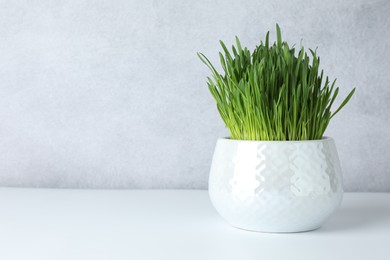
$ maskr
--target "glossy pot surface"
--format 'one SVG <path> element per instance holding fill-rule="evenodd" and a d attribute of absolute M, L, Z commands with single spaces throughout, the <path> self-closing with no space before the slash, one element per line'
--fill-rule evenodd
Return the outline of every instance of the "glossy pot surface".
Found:
<path fill-rule="evenodd" d="M 247 230 L 267 232 L 298 232 L 312 230 L 321 226 L 341 202 L 343 193 L 341 169 L 335 144 L 332 138 L 326 137 L 321 140 L 297 141 L 245 141 L 222 138 L 218 140 L 213 157 L 209 181 L 209 195 L 214 206 L 221 216 L 233 226 Z"/>

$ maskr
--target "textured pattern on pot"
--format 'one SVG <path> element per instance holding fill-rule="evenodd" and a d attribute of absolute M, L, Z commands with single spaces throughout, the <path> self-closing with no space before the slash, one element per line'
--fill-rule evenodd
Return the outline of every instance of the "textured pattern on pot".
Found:
<path fill-rule="evenodd" d="M 215 150 L 209 180 L 209 192 L 212 203 L 221 216 L 233 226 L 248 230 L 268 232 L 296 232 L 312 230 L 321 226 L 341 202 L 343 193 L 341 170 L 338 156 L 335 144 L 332 138 L 326 137 L 321 140 L 297 141 L 245 141 L 222 138 L 218 140 Z"/>

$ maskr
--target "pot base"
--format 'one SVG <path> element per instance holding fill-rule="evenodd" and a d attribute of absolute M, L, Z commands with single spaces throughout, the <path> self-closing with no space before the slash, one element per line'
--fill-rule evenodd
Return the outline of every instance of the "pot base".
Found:
<path fill-rule="evenodd" d="M 288 234 L 289 233 L 303 233 L 313 231 L 318 229 L 322 226 L 318 226 L 311 228 L 299 230 L 285 230 L 281 231 L 273 230 L 265 230 L 267 229 L 262 230 L 250 229 L 238 227 L 230 224 L 234 228 L 246 231 L 260 233 L 271 233 L 269 234 L 276 233 L 282 234 L 284 233 Z"/>

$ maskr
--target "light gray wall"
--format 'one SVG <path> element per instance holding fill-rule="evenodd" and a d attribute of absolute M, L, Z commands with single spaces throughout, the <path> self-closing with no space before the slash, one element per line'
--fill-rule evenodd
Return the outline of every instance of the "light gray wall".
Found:
<path fill-rule="evenodd" d="M 144 188 L 206 188 L 209 167 L 216 139 L 227 134 L 206 87 L 205 78 L 209 73 L 196 57 L 196 51 L 201 51 L 217 63 L 218 39 L 231 44 L 237 34 L 244 45 L 252 48 L 264 37 L 267 30 L 274 31 L 275 23 L 280 23 L 285 40 L 299 45 L 302 38 L 306 47 L 318 48 L 326 73 L 337 78 L 343 96 L 353 87 L 357 87 L 356 95 L 351 102 L 331 123 L 326 134 L 335 138 L 344 170 L 345 186 L 348 191 L 390 191 L 390 115 L 390 2 L 377 0 L 291 1 L 287 0 L 267 1 L 220 1 L 200 0 L 194 1 L 168 0 L 164 1 L 114 0 L 94 1 L 90 0 L 34 1 L 0 0 L 0 186 Z"/>

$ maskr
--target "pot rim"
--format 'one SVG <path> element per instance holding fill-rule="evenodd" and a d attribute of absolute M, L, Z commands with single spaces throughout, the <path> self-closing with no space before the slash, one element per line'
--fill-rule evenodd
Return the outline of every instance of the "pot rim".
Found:
<path fill-rule="evenodd" d="M 320 142 L 333 141 L 333 137 L 323 136 L 322 139 L 308 140 L 289 140 L 285 141 L 275 140 L 277 141 L 271 140 L 248 140 L 232 139 L 229 137 L 222 137 L 218 138 L 218 140 L 230 142 L 249 142 L 273 143 L 316 143 Z"/>

